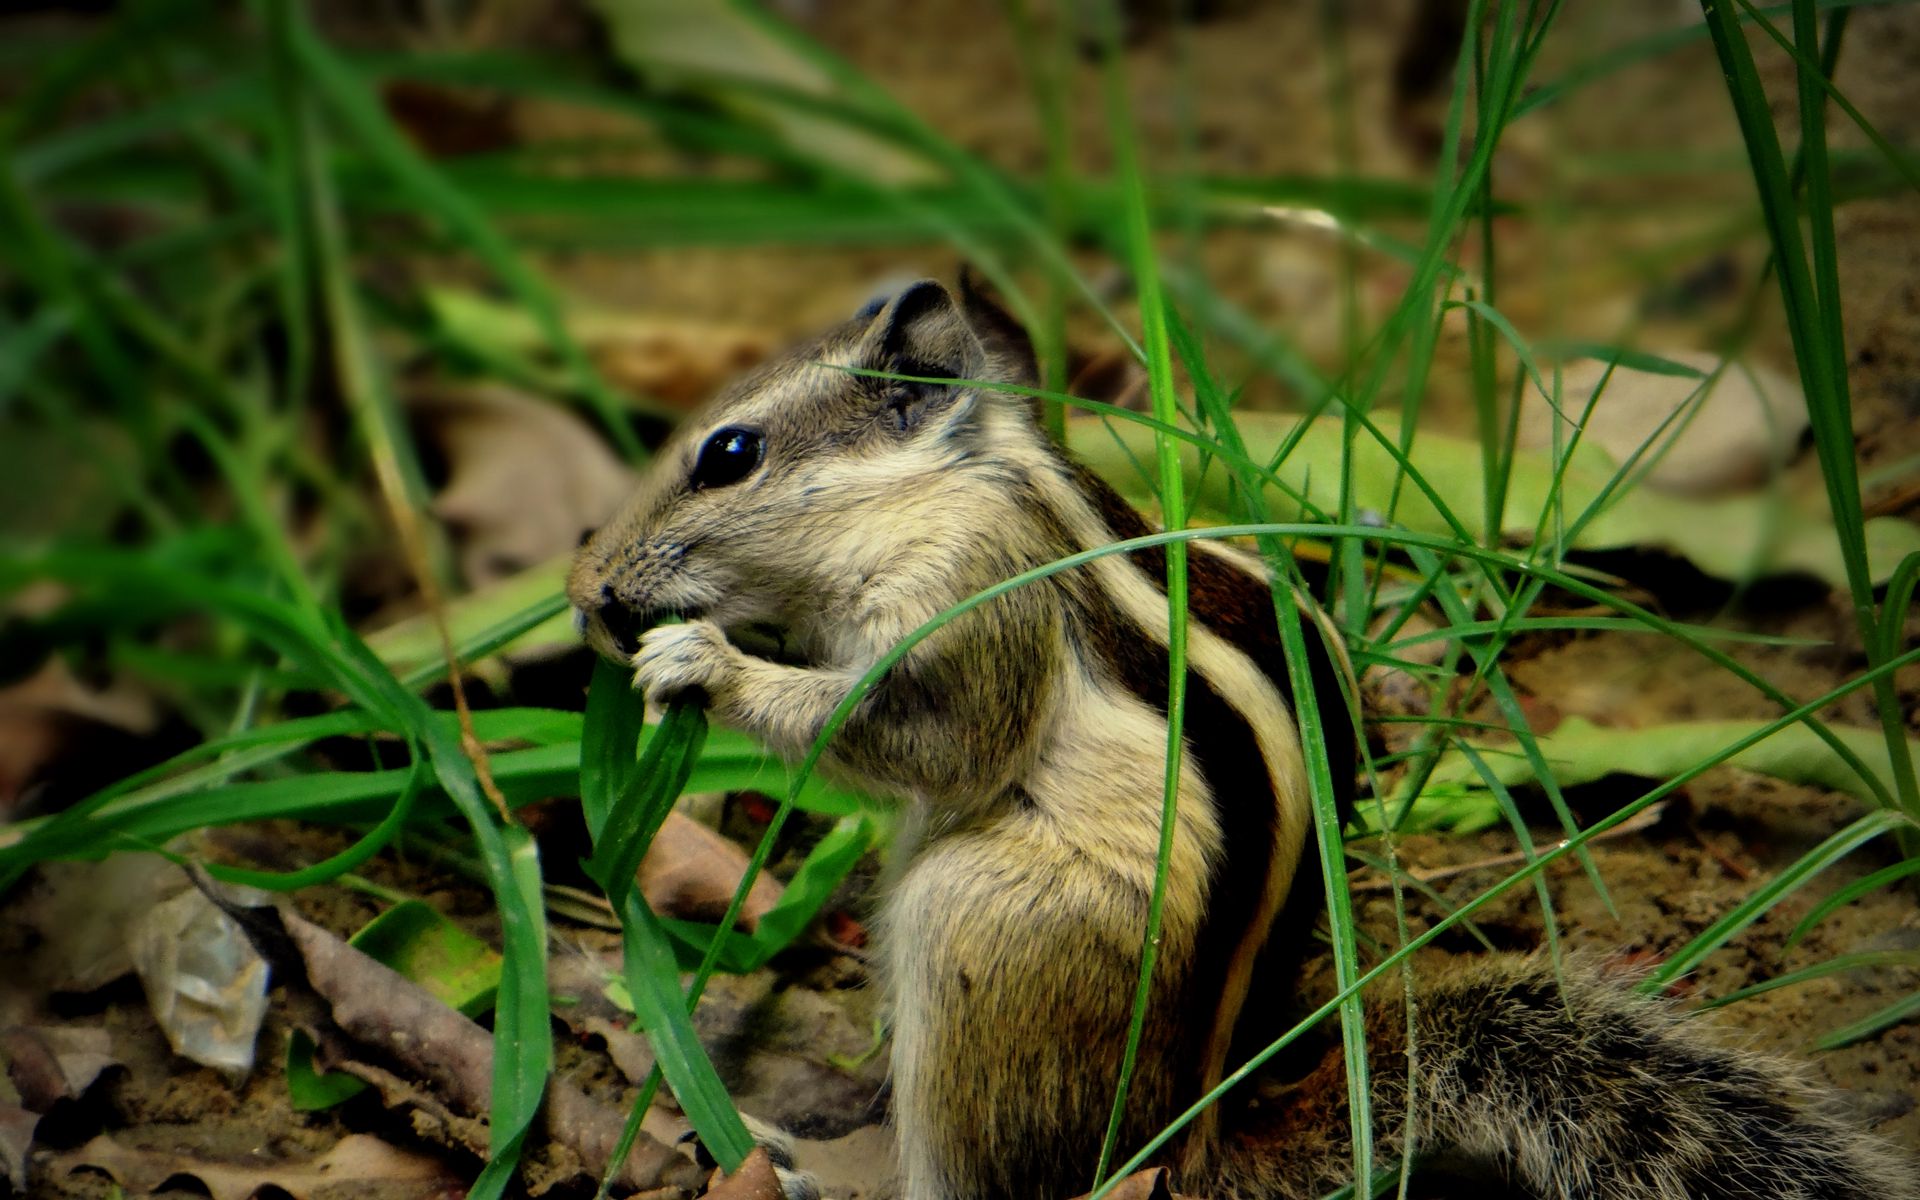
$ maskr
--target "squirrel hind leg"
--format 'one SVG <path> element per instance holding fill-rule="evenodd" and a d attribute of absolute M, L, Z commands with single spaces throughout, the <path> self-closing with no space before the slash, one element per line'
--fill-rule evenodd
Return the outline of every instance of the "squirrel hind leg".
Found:
<path fill-rule="evenodd" d="M 1839 1114 L 1834 1099 L 1782 1060 L 1718 1046 L 1667 1004 L 1649 1000 L 1578 962 L 1569 965 L 1564 988 L 1547 961 L 1532 959 L 1483 965 L 1436 984 L 1416 999 L 1417 1125 L 1425 1148 L 1455 1150 L 1499 1164 L 1548 1200 L 1707 1200 L 1865 1198 L 1891 1200 L 1920 1194 L 1910 1162 Z"/>

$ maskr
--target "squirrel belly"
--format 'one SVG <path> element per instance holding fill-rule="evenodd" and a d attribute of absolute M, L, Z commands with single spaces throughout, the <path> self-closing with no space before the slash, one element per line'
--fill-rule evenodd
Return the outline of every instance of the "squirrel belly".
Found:
<path fill-rule="evenodd" d="M 1065 1199 L 1089 1188 L 1120 1071 L 1159 845 L 1170 686 L 1164 550 L 1101 557 L 1004 594 L 953 620 L 912 648 L 853 708 L 820 762 L 839 779 L 906 803 L 903 833 L 876 922 L 878 975 L 892 1009 L 891 1065 L 902 1196 L 909 1200 Z M 596 648 L 634 663 L 637 683 L 654 699 L 700 696 L 715 718 L 797 759 L 871 664 L 939 612 L 1015 574 L 1149 531 L 1132 507 L 1051 443 L 1027 400 L 986 387 L 879 379 L 856 371 L 1033 385 L 1032 347 L 1009 316 L 971 294 L 924 281 L 733 384 L 675 432 L 628 505 L 581 548 L 568 591 Z M 1909 1195 L 1896 1159 L 1824 1112 L 1816 1094 L 1772 1061 L 1708 1047 L 1667 1010 L 1577 971 L 1563 993 L 1540 964 L 1515 959 L 1445 976 L 1415 998 L 1414 1087 L 1407 1095 L 1406 1014 L 1386 1005 L 1371 1020 L 1376 1138 L 1391 1155 L 1409 1107 L 1417 1150 L 1475 1158 L 1550 1199 Z M 1284 1026 L 1288 1008 L 1261 988 L 1305 942 L 1319 905 L 1315 882 L 1294 886 L 1312 821 L 1291 690 L 1264 563 L 1204 540 L 1189 548 L 1191 610 L 1179 792 L 1159 952 L 1120 1145 L 1140 1145 Z M 1341 1186 L 1351 1166 L 1339 1060 L 1290 1085 L 1249 1080 L 1170 1147 L 1181 1190 L 1200 1195 L 1306 1198 Z M 1349 787 L 1356 747 L 1340 684 L 1341 650 L 1303 605 L 1302 627 L 1337 783 Z M 753 625 L 781 631 L 784 662 L 746 654 L 726 634 Z"/>

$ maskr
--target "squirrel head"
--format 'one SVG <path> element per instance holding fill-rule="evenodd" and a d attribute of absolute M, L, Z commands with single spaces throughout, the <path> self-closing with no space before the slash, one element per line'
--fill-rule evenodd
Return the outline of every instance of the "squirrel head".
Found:
<path fill-rule="evenodd" d="M 867 561 L 884 562 L 891 541 L 912 535 L 917 510 L 940 501 L 942 482 L 969 463 L 991 458 L 992 438 L 1013 427 L 1040 437 L 1028 399 L 977 384 L 1033 385 L 1038 380 L 1031 344 L 1015 320 L 973 289 L 963 274 L 959 296 L 933 280 L 922 280 L 864 308 L 854 318 L 733 382 L 683 423 L 660 449 L 628 503 L 580 547 L 567 585 L 577 622 L 597 650 L 614 657 L 631 656 L 640 633 L 667 615 L 706 617 L 726 627 L 789 624 L 797 613 L 830 608 Z"/>

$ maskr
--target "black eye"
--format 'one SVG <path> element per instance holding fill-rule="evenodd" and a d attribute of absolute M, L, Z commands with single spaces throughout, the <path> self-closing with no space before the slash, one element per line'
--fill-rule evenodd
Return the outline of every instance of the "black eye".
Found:
<path fill-rule="evenodd" d="M 742 479 L 757 467 L 763 455 L 763 438 L 757 431 L 739 428 L 724 428 L 712 434 L 702 446 L 690 477 L 690 484 L 695 490 L 729 485 Z"/>

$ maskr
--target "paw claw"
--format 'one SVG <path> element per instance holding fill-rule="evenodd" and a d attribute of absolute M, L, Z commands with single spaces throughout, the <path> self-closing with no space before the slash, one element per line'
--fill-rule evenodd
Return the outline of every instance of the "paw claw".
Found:
<path fill-rule="evenodd" d="M 634 684 L 649 700 L 664 704 L 683 699 L 698 699 L 704 703 L 721 692 L 738 668 L 741 653 L 728 641 L 723 631 L 711 621 L 695 620 L 678 625 L 657 627 L 642 635 L 639 648 L 631 660 L 635 671 Z"/>

